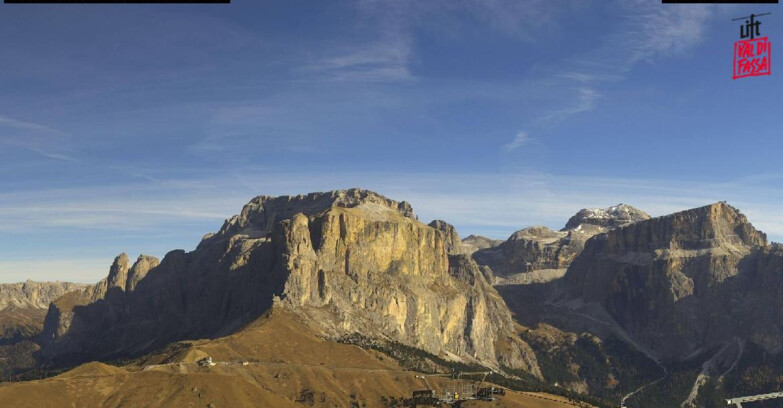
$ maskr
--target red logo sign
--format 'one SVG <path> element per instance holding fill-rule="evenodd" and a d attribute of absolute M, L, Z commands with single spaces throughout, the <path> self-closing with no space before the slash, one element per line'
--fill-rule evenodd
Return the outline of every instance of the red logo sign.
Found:
<path fill-rule="evenodd" d="M 760 14 L 751 14 L 746 17 L 735 18 L 731 21 L 745 20 L 744 24 L 740 26 L 740 41 L 735 42 L 733 64 L 733 79 L 754 76 L 771 75 L 770 66 L 771 62 L 770 57 L 770 45 L 768 37 L 761 37 L 760 28 L 761 22 L 755 19 L 758 17 L 772 14 L 770 13 L 764 13 Z"/>
<path fill-rule="evenodd" d="M 754 76 L 771 75 L 770 64 L 770 44 L 767 37 L 752 39 L 742 40 L 735 42 L 734 51 L 733 79 Z"/>

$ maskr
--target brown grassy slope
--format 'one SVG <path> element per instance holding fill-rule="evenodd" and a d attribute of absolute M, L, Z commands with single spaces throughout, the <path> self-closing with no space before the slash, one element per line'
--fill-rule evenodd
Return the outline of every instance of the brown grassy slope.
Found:
<path fill-rule="evenodd" d="M 21 308 L 13 306 L 0 310 L 0 381 L 12 373 L 13 369 L 28 369 L 34 367 L 35 363 L 33 354 L 39 347 L 28 339 L 40 333 L 47 310 L 25 307 Z"/>
<path fill-rule="evenodd" d="M 47 311 L 44 309 L 26 308 L 11 307 L 0 310 L 0 339 L 6 338 L 25 337 L 30 337 L 40 332 L 43 326 L 44 319 Z"/>
<path fill-rule="evenodd" d="M 276 311 L 233 335 L 212 341 L 205 340 L 176 344 L 168 352 L 149 356 L 139 363 L 120 368 L 97 363 L 88 363 L 57 377 L 38 381 L 0 385 L 0 401 L 15 407 L 100 407 L 115 408 L 138 407 L 206 407 L 213 403 L 215 408 L 232 407 L 349 407 L 353 406 L 386 407 L 390 399 L 410 396 L 412 390 L 424 388 L 423 380 L 416 378 L 417 373 L 405 371 L 389 358 L 378 352 L 322 339 L 290 315 Z M 551 408 L 574 407 L 558 397 L 545 397 L 509 392 L 500 402 L 473 402 L 466 407 Z M 430 382 L 439 390 L 454 385 L 451 379 L 431 378 Z M 217 364 L 211 367 L 200 367 L 195 362 L 207 355 L 211 356 Z"/>
<path fill-rule="evenodd" d="M 108 408 L 131 407 L 205 407 L 210 403 L 217 407 L 293 407 L 295 404 L 271 393 L 257 385 L 244 381 L 238 381 L 236 377 L 206 373 L 176 374 L 154 371 L 129 372 L 97 363 L 90 363 L 89 371 L 80 367 L 77 374 L 70 372 L 47 380 L 7 384 L 0 387 L 0 400 L 4 405 L 22 408 L 27 407 L 56 408 L 63 407 L 104 407 Z M 112 375 L 113 368 L 122 371 Z"/>

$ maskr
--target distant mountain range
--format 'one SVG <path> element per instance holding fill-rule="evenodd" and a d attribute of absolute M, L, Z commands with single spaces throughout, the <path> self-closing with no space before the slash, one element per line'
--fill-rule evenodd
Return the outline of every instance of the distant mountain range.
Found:
<path fill-rule="evenodd" d="M 133 264 L 125 253 L 116 258 L 106 279 L 92 285 L 26 283 L 0 286 L 0 375 L 7 379 L 43 377 L 96 360 L 119 366 L 88 365 L 44 382 L 0 384 L 0 399 L 11 398 L 25 406 L 23 386 L 50 392 L 56 380 L 66 384 L 87 375 L 109 388 L 119 379 L 144 386 L 154 374 L 171 387 L 171 401 L 216 405 L 203 399 L 189 400 L 197 392 L 178 385 L 199 373 L 239 377 L 237 393 L 261 393 L 275 406 L 302 403 L 317 406 L 391 406 L 417 386 L 407 372 L 494 371 L 494 381 L 521 390 L 544 390 L 606 407 L 623 402 L 633 407 L 717 406 L 723 397 L 781 390 L 782 383 L 783 307 L 783 247 L 771 243 L 736 209 L 722 202 L 654 219 L 629 205 L 580 210 L 559 232 L 540 226 L 524 228 L 502 242 L 474 235 L 461 240 L 455 228 L 443 220 L 419 223 L 411 206 L 366 190 L 354 189 L 296 196 L 256 197 L 216 233 L 206 235 L 194 251 L 172 250 L 161 260 L 141 255 Z M 94 406 L 127 406 L 164 401 L 165 386 L 154 391 L 106 399 Z M 356 377 L 337 379 L 350 365 L 333 353 L 356 354 L 356 364 L 364 364 L 378 383 L 358 385 Z M 190 366 L 206 355 L 236 362 L 258 360 L 244 375 L 241 364 L 211 368 Z M 327 365 L 322 373 L 302 368 L 311 364 L 290 353 L 306 343 L 319 353 L 303 352 L 314 366 Z M 530 394 L 512 394 L 507 406 L 526 406 Z M 283 374 L 297 391 L 274 386 Z M 99 401 L 95 395 L 83 393 L 62 397 Z M 398 371 L 399 383 L 376 375 Z M 277 377 L 267 377 L 267 364 L 278 365 Z"/>

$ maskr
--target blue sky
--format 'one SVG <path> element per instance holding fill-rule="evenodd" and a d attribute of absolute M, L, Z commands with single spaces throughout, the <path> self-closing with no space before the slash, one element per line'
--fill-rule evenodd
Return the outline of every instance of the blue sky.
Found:
<path fill-rule="evenodd" d="M 731 57 L 740 26 L 730 19 L 764 11 L 761 28 L 774 47 L 783 40 L 782 13 L 777 5 L 661 5 L 659 0 L 525 1 L 478 0 L 303 2 L 265 2 L 234 0 L 231 5 L 154 6 L 0 5 L 0 283 L 27 279 L 95 281 L 104 276 L 116 253 L 163 255 L 173 248 L 193 249 L 202 235 L 214 231 L 252 197 L 363 187 L 412 204 L 423 220 L 442 218 L 456 225 L 462 236 L 474 233 L 503 239 L 519 228 L 540 223 L 558 229 L 580 208 L 629 203 L 655 216 L 726 199 L 773 239 L 783 241 L 783 200 L 781 86 L 773 60 L 773 76 L 731 80 Z"/>

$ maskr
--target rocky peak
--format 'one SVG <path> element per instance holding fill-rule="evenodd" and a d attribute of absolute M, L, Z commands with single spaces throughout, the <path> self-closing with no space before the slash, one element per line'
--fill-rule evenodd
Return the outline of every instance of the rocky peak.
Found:
<path fill-rule="evenodd" d="M 558 232 L 554 231 L 549 228 L 545 226 L 531 226 L 518 231 L 513 234 L 509 237 L 509 240 L 523 240 L 538 239 L 536 240 L 545 239 L 558 239 L 563 237 L 566 233 Z"/>
<path fill-rule="evenodd" d="M 490 248 L 500 245 L 504 241 L 492 239 L 482 236 L 472 234 L 462 240 L 462 245 L 464 250 L 466 254 L 472 254 L 479 250 Z"/>
<path fill-rule="evenodd" d="M 450 255 L 461 254 L 465 252 L 462 243 L 455 227 L 447 222 L 440 220 L 433 220 L 427 225 L 439 231 L 440 231 L 444 234 L 447 253 Z"/>
<path fill-rule="evenodd" d="M 108 276 L 93 286 L 83 292 L 83 296 L 87 296 L 94 301 L 104 298 L 112 289 L 116 288 L 125 292 L 130 292 L 134 290 L 138 284 L 147 274 L 151 270 L 159 265 L 159 260 L 154 257 L 146 255 L 140 255 L 132 265 L 130 259 L 126 253 L 122 253 L 115 258 L 109 270 Z"/>
<path fill-rule="evenodd" d="M 125 288 L 131 264 L 127 254 L 123 253 L 115 258 L 110 268 L 109 274 L 107 278 L 107 290 L 114 288 L 120 288 L 121 290 L 125 290 Z"/>
<path fill-rule="evenodd" d="M 206 236 L 204 241 L 236 235 L 246 235 L 252 238 L 267 237 L 271 233 L 275 223 L 281 220 L 290 219 L 293 215 L 300 213 L 311 216 L 335 207 L 347 208 L 362 207 L 373 212 L 386 211 L 394 211 L 405 217 L 414 218 L 413 210 L 410 204 L 404 201 L 400 202 L 394 201 L 374 192 L 357 188 L 345 190 L 338 190 L 293 196 L 258 196 L 245 205 L 240 214 L 226 221 L 218 234 Z"/>
<path fill-rule="evenodd" d="M 755 270 L 766 261 L 760 254 L 769 248 L 765 234 L 755 229 L 737 209 L 722 202 L 642 221 L 609 231 L 588 240 L 583 251 L 571 264 L 564 281 L 583 301 L 599 303 L 626 330 L 642 339 L 664 356 L 678 356 L 692 352 L 707 340 L 710 346 L 737 334 L 736 328 L 749 312 L 738 305 L 745 302 L 745 295 L 735 298 L 736 293 L 745 293 L 761 275 Z"/>
<path fill-rule="evenodd" d="M 640 252 L 649 252 L 661 249 L 680 249 L 689 250 L 715 248 L 723 246 L 731 250 L 739 247 L 768 246 L 767 238 L 765 234 L 755 229 L 740 211 L 724 202 L 709 205 L 639 222 L 611 231 L 607 233 L 607 249 L 613 253 L 629 251 Z"/>
<path fill-rule="evenodd" d="M 506 241 L 497 245 L 473 251 L 473 257 L 479 264 L 489 266 L 496 276 L 509 278 L 513 281 L 529 282 L 531 278 L 530 272 L 537 272 L 535 281 L 556 279 L 562 277 L 572 260 L 582 251 L 587 240 L 610 229 L 634 223 L 650 217 L 645 213 L 624 203 L 604 209 L 583 209 L 570 218 L 563 230 L 554 231 L 545 226 L 531 226 L 515 232 Z"/>
<path fill-rule="evenodd" d="M 469 257 L 449 254 L 448 241 L 454 249 L 461 241 L 451 225 L 437 221 L 431 228 L 415 219 L 411 206 L 362 189 L 294 196 L 254 198 L 216 234 L 205 237 L 194 252 L 172 251 L 134 288 L 126 282 L 126 293 L 105 292 L 104 297 L 87 295 L 60 301 L 49 310 L 43 334 L 41 357 L 55 362 L 60 358 L 83 361 L 120 354 L 131 355 L 181 339 L 212 337 L 233 332 L 271 308 L 287 309 L 326 337 L 338 338 L 358 332 L 368 337 L 391 339 L 435 354 L 495 367 L 509 366 L 540 376 L 534 355 L 515 332 L 509 311 L 487 279 L 493 277 L 488 269 L 479 267 Z M 100 288 L 118 285 L 123 275 L 129 283 L 156 261 L 142 259 L 129 269 L 126 255 L 117 258 L 111 273 Z M 149 332 L 157 333 L 151 342 Z"/>
<path fill-rule="evenodd" d="M 129 292 L 133 291 L 138 283 L 140 281 L 146 276 L 149 271 L 159 265 L 159 261 L 156 257 L 145 255 L 140 255 L 128 272 L 125 286 L 125 290 Z"/>
<path fill-rule="evenodd" d="M 629 205 L 621 204 L 603 209 L 594 208 L 592 209 L 582 209 L 569 219 L 565 227 L 566 230 L 578 228 L 580 224 L 586 224 L 595 225 L 606 228 L 614 228 L 630 224 L 639 221 L 651 218 L 648 214 Z"/>

